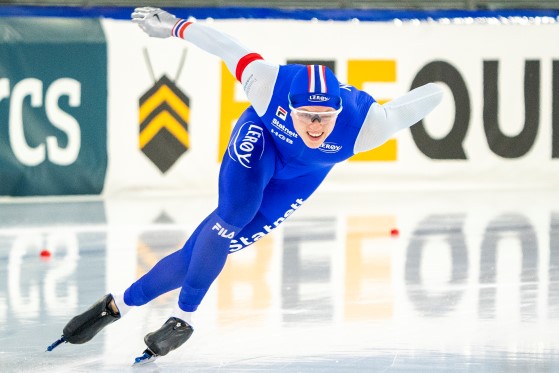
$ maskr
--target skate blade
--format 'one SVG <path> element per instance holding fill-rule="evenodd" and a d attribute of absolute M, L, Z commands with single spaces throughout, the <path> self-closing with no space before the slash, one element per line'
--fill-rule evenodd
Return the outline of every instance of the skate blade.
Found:
<path fill-rule="evenodd" d="M 137 366 L 146 364 L 154 362 L 159 356 L 152 353 L 148 350 L 145 350 L 141 356 L 135 358 L 135 360 L 132 366 Z"/>
<path fill-rule="evenodd" d="M 61 336 L 61 338 L 52 343 L 50 346 L 48 346 L 45 352 L 49 352 L 51 351 L 60 345 L 60 344 L 67 343 L 67 342 L 64 336 Z"/>

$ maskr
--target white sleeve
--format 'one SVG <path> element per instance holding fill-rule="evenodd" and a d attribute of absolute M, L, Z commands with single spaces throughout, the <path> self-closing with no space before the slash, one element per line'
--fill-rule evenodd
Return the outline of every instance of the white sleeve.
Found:
<path fill-rule="evenodd" d="M 279 65 L 270 63 L 263 60 L 261 56 L 231 36 L 218 30 L 197 22 L 189 22 L 184 25 L 185 29 L 180 34 L 183 38 L 205 51 L 218 57 L 224 61 L 232 75 L 236 77 L 241 83 L 249 101 L 256 111 L 258 115 L 263 115 L 266 111 L 273 94 L 273 90 L 279 70 Z"/>
<path fill-rule="evenodd" d="M 404 95 L 382 105 L 375 102 L 371 105 L 355 143 L 354 148 L 354 153 L 357 153 L 373 149 L 383 144 L 397 132 L 403 129 L 410 127 L 421 120 L 435 108 L 442 101 L 443 91 L 437 84 L 429 83 L 411 91 Z"/>
<path fill-rule="evenodd" d="M 279 65 L 270 63 L 263 60 L 258 60 L 249 64 L 243 72 L 241 81 L 244 90 L 248 98 L 256 112 L 259 116 L 263 116 L 266 112 L 272 97 L 275 84 L 279 71 Z"/>
<path fill-rule="evenodd" d="M 185 26 L 185 31 L 181 34 L 185 40 L 190 42 L 201 49 L 222 59 L 225 63 L 232 74 L 236 77 L 236 69 L 238 61 L 243 57 L 254 52 L 231 36 L 218 30 L 198 22 L 188 22 Z"/>

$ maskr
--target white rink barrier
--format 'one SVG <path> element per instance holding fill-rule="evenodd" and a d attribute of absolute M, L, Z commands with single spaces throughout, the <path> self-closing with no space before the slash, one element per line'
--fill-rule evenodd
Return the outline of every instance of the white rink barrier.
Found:
<path fill-rule="evenodd" d="M 336 167 L 324 186 L 334 188 L 382 188 L 555 187 L 559 182 L 559 49 L 553 42 L 559 35 L 559 24 L 537 25 L 410 23 L 339 22 L 330 21 L 216 20 L 204 22 L 236 37 L 268 59 L 280 63 L 295 61 L 319 61 L 332 65 L 340 80 L 365 90 L 379 101 L 390 100 L 423 83 L 434 80 L 444 86 L 445 96 L 440 106 L 412 131 L 403 131 L 382 147 Z M 234 120 L 247 105 L 244 92 L 219 59 L 182 40 L 174 39 L 149 39 L 139 28 L 127 21 L 105 20 L 103 24 L 109 47 L 110 104 L 109 113 L 109 171 L 104 192 L 110 194 L 135 188 L 185 190 L 216 184 L 219 162 Z M 138 149 L 138 100 L 163 74 L 168 77 L 190 98 L 188 129 L 191 147 L 164 174 Z"/>
<path fill-rule="evenodd" d="M 60 19 L 54 23 L 48 17 L 14 18 L 0 18 L 0 27 L 8 35 L 23 34 L 27 40 L 14 39 L 0 46 L 0 69 L 0 120 L 8 125 L 0 127 L 0 196 L 89 194 L 118 195 L 137 191 L 195 193 L 216 190 L 219 167 L 233 123 L 249 104 L 240 86 L 219 59 L 180 39 L 151 39 L 135 25 L 124 19 Z M 533 22 L 417 21 L 403 22 L 315 21 L 264 19 L 211 19 L 200 20 L 241 40 L 270 61 L 281 63 L 321 63 L 332 67 L 340 81 L 364 90 L 383 103 L 427 82 L 437 82 L 444 88 L 444 100 L 425 120 L 400 133 L 381 147 L 336 166 L 322 188 L 351 189 L 547 188 L 559 187 L 559 66 L 559 22 Z M 40 53 L 29 47 L 39 39 L 52 46 Z M 81 39 L 84 51 L 72 52 L 65 44 L 78 46 Z M 61 37 L 70 26 L 76 31 L 64 41 Z M 35 64 L 23 63 L 29 59 L 37 59 Z"/>

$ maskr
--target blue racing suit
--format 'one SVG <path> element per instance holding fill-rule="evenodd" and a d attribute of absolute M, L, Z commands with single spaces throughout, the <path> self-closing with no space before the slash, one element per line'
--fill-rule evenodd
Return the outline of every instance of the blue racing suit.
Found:
<path fill-rule="evenodd" d="M 416 89 L 385 105 L 380 105 L 367 93 L 348 85 L 340 85 L 343 108 L 336 121 L 333 131 L 319 148 L 311 149 L 305 145 L 295 130 L 290 113 L 288 96 L 293 76 L 306 66 L 300 65 L 277 65 L 268 62 L 227 35 L 200 23 L 184 23 L 179 36 L 201 48 L 222 58 L 242 85 L 252 105 L 238 119 L 222 161 L 219 178 L 219 194 L 217 208 L 201 223 L 182 248 L 159 261 L 151 270 L 126 290 L 124 300 L 127 305 L 142 305 L 162 294 L 180 287 L 179 307 L 186 312 L 195 311 L 212 283 L 222 270 L 228 254 L 247 247 L 270 232 L 301 207 L 322 182 L 334 165 L 343 161 L 355 154 L 381 145 L 399 130 L 409 127 L 427 115 L 441 101 L 442 91 L 438 86 L 431 83 Z"/>

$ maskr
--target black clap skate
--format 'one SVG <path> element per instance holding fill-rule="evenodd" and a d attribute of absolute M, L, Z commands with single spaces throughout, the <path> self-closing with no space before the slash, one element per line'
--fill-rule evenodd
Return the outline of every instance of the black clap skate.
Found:
<path fill-rule="evenodd" d="M 176 349 L 186 342 L 193 333 L 193 329 L 189 324 L 182 320 L 171 316 L 157 331 L 147 334 L 144 339 L 147 347 L 142 356 L 136 358 L 133 365 L 145 364 L 153 361 L 160 356 L 163 356 Z"/>
<path fill-rule="evenodd" d="M 91 339 L 106 326 L 121 318 L 120 312 L 115 312 L 110 305 L 113 301 L 113 297 L 110 293 L 100 299 L 82 314 L 76 316 L 69 321 L 64 328 L 61 338 L 56 341 L 47 348 L 47 351 L 51 351 L 59 345 L 63 343 L 80 344 L 86 343 Z"/>

